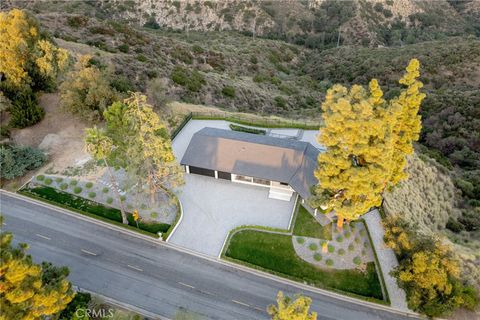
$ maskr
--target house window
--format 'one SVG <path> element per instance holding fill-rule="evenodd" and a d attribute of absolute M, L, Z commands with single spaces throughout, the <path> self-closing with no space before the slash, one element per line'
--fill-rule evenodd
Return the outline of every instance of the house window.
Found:
<path fill-rule="evenodd" d="M 268 180 L 256 178 L 253 178 L 253 183 L 269 186 L 270 186 L 270 181 Z"/>
<path fill-rule="evenodd" d="M 236 175 L 235 180 L 237 180 L 243 182 L 247 182 L 252 183 L 252 179 L 254 178 L 248 176 Z"/>

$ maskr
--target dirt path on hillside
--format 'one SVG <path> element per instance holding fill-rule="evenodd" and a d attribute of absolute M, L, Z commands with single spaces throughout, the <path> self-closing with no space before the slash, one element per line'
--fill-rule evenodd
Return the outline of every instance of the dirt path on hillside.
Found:
<path fill-rule="evenodd" d="M 42 148 L 48 155 L 48 163 L 35 172 L 30 173 L 21 179 L 12 181 L 13 185 L 20 185 L 31 177 L 32 174 L 37 174 L 40 172 L 44 172 L 47 168 L 52 171 L 61 171 L 67 168 L 86 161 L 89 157 L 84 148 L 83 136 L 86 124 L 78 118 L 69 113 L 63 111 L 60 106 L 59 93 L 46 93 L 39 96 L 39 104 L 45 111 L 45 116 L 42 121 L 33 126 L 22 129 L 11 129 L 11 139 L 16 144 Z"/>

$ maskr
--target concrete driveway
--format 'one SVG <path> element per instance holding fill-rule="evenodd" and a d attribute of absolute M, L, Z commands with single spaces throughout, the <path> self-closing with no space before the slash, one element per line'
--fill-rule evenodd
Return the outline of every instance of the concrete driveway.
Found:
<path fill-rule="evenodd" d="M 238 226 L 247 225 L 258 225 L 284 229 L 288 228 L 294 204 L 294 196 L 290 202 L 268 198 L 268 188 L 246 185 L 194 174 L 185 174 L 186 183 L 178 194 L 183 208 L 183 218 L 168 242 L 208 255 L 218 256 L 222 248 L 225 239 L 230 231 Z"/>

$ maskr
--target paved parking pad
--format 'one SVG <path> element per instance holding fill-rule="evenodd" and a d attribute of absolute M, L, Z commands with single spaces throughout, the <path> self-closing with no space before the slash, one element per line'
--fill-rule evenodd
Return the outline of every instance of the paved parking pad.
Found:
<path fill-rule="evenodd" d="M 183 209 L 183 218 L 168 242 L 208 255 L 218 256 L 229 232 L 236 227 L 244 225 L 256 225 L 287 229 L 289 225 L 294 203 L 294 196 L 290 202 L 268 198 L 268 188 L 247 185 L 219 179 L 192 174 L 186 174 L 185 178 L 186 182 L 178 193 Z"/>

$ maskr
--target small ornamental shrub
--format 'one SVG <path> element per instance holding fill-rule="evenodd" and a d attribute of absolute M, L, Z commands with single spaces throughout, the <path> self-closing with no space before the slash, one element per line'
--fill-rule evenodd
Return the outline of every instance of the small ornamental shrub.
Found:
<path fill-rule="evenodd" d="M 62 190 L 66 190 L 68 188 L 68 184 L 67 183 L 63 183 L 60 185 L 60 189 Z"/>
<path fill-rule="evenodd" d="M 39 175 L 35 178 L 39 181 L 43 181 L 45 178 L 45 176 L 43 175 Z"/>
<path fill-rule="evenodd" d="M 353 263 L 357 265 L 360 265 L 362 261 L 360 257 L 358 256 L 357 256 L 353 259 Z"/>
<path fill-rule="evenodd" d="M 339 235 L 338 235 L 336 239 L 336 241 L 340 243 L 343 242 L 343 236 Z"/>
<path fill-rule="evenodd" d="M 353 243 L 349 244 L 348 249 L 350 251 L 354 251 L 355 248 L 353 244 L 351 244 Z"/>
<path fill-rule="evenodd" d="M 105 187 L 102 189 L 103 194 L 104 193 L 108 193 L 109 192 L 109 188 Z"/>
<path fill-rule="evenodd" d="M 328 252 L 333 253 L 335 251 L 335 247 L 332 245 L 328 245 Z"/>
<path fill-rule="evenodd" d="M 339 249 L 337 253 L 340 255 L 344 255 L 345 254 L 345 250 L 342 248 L 343 249 Z"/>
<path fill-rule="evenodd" d="M 58 177 L 54 180 L 58 183 L 61 183 L 63 180 L 63 178 L 59 177 Z"/>
<path fill-rule="evenodd" d="M 82 190 L 82 188 L 78 186 L 76 186 L 73 190 L 75 194 L 79 194 Z"/>
<path fill-rule="evenodd" d="M 51 178 L 46 178 L 44 181 L 45 184 L 47 185 L 51 185 L 52 181 L 53 182 Z"/>
<path fill-rule="evenodd" d="M 106 201 L 108 205 L 109 204 L 112 204 L 113 200 L 113 198 L 109 197 L 108 197 Z"/>
<path fill-rule="evenodd" d="M 141 204 L 140 208 L 143 210 L 147 209 L 147 206 L 145 204 Z"/>
<path fill-rule="evenodd" d="M 366 233 L 365 229 L 361 229 L 363 230 L 360 230 L 359 234 L 363 237 L 367 234 Z"/>
<path fill-rule="evenodd" d="M 87 182 L 85 185 L 85 187 L 89 189 L 93 187 L 93 183 L 91 182 Z"/>
<path fill-rule="evenodd" d="M 369 242 L 367 240 L 366 242 L 365 240 L 364 245 L 365 248 L 369 248 L 370 246 Z"/>
<path fill-rule="evenodd" d="M 151 212 L 150 215 L 151 218 L 154 219 L 158 218 L 159 214 L 156 212 Z"/>
<path fill-rule="evenodd" d="M 318 253 L 315 253 L 313 257 L 315 261 L 321 261 L 322 259 L 322 255 Z"/>
<path fill-rule="evenodd" d="M 299 244 L 303 244 L 305 241 L 305 239 L 301 237 L 297 237 L 296 239 Z"/>
<path fill-rule="evenodd" d="M 127 205 L 127 209 L 131 210 L 132 208 L 133 210 L 133 205 L 129 204 Z"/>
<path fill-rule="evenodd" d="M 70 181 L 70 185 L 75 186 L 78 184 L 78 181 L 74 179 Z"/>
<path fill-rule="evenodd" d="M 349 239 L 351 237 L 351 233 L 348 231 L 344 233 L 344 237 L 347 239 Z"/>
<path fill-rule="evenodd" d="M 313 251 L 317 250 L 318 249 L 318 245 L 315 243 L 310 243 L 309 245 L 309 249 Z"/>
<path fill-rule="evenodd" d="M 363 248 L 361 252 L 364 257 L 367 253 L 368 252 L 364 249 Z"/>
<path fill-rule="evenodd" d="M 122 202 L 126 200 L 126 196 L 122 195 L 121 197 L 120 195 L 120 199 Z"/>
<path fill-rule="evenodd" d="M 355 237 L 354 241 L 357 243 L 360 243 L 361 241 L 362 240 L 358 237 Z"/>
<path fill-rule="evenodd" d="M 88 194 L 89 198 L 95 198 L 96 197 L 96 193 L 94 192 L 89 192 Z"/>
<path fill-rule="evenodd" d="M 334 265 L 334 261 L 331 259 L 327 259 L 326 261 L 326 265 L 329 266 L 333 266 Z"/>

